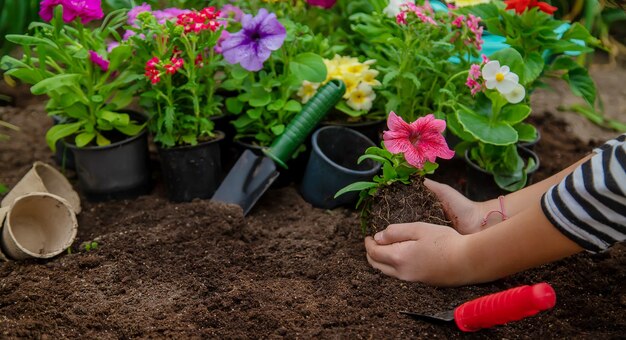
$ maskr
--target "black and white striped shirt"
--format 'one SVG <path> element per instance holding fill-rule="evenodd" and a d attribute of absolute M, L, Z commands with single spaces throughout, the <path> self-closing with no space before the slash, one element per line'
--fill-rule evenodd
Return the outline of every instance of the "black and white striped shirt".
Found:
<path fill-rule="evenodd" d="M 626 133 L 593 150 L 596 154 L 564 178 L 559 184 L 552 187 L 543 195 L 542 202 L 543 212 L 553 225 L 569 238 L 588 251 L 597 252 L 605 250 L 612 245 L 626 240 L 626 142 Z"/>

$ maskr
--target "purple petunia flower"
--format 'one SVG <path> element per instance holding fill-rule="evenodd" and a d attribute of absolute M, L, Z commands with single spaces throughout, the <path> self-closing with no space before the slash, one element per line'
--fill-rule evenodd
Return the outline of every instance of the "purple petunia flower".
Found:
<path fill-rule="evenodd" d="M 279 49 L 282 45 L 286 36 L 286 29 L 277 19 L 274 13 L 268 13 L 266 9 L 261 8 L 255 17 L 249 14 L 245 14 L 242 19 L 242 28 L 239 32 L 232 34 L 221 43 L 222 53 L 226 61 L 232 64 L 238 63 L 244 68 L 250 71 L 259 71 L 263 66 L 264 61 L 270 57 L 272 51 Z"/>
<path fill-rule="evenodd" d="M 104 71 L 108 71 L 109 65 L 109 61 L 105 59 L 94 51 L 90 50 L 89 52 L 90 58 L 91 61 L 98 66 Z"/>
<path fill-rule="evenodd" d="M 112 41 L 107 43 L 107 52 L 110 53 L 111 53 L 113 49 L 114 49 L 120 45 L 119 42 L 116 41 Z"/>
<path fill-rule="evenodd" d="M 226 4 L 222 7 L 221 12 L 222 12 L 221 17 L 226 18 L 227 18 L 231 17 L 234 21 L 239 22 L 240 22 L 244 14 L 240 8 L 236 6 L 230 4 Z"/>
<path fill-rule="evenodd" d="M 134 23 L 137 17 L 140 13 L 147 12 L 151 11 L 151 6 L 148 4 L 144 2 L 142 5 L 136 6 L 129 10 L 128 14 L 127 15 L 128 17 L 127 24 L 137 27 L 138 26 Z"/>
<path fill-rule="evenodd" d="M 156 19 L 159 24 L 165 24 L 166 21 L 174 19 L 177 19 L 178 15 L 190 12 L 190 10 L 175 8 L 166 8 L 168 9 L 152 11 L 152 13 Z"/>
<path fill-rule="evenodd" d="M 62 5 L 63 9 L 63 21 L 66 23 L 71 23 L 76 17 L 80 18 L 82 23 L 85 24 L 91 21 L 103 18 L 104 14 L 101 7 L 101 0 L 43 0 L 40 4 L 39 16 L 45 21 L 49 22 L 53 17 L 54 8 L 58 5 Z"/>

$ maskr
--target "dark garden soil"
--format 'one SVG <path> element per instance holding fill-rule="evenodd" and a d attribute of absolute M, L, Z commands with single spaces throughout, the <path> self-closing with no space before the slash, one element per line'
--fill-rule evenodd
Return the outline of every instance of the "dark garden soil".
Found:
<path fill-rule="evenodd" d="M 0 263 L 0 338 L 127 338 L 131 337 L 218 338 L 453 338 L 462 335 L 453 325 L 432 324 L 407 318 L 398 311 L 436 312 L 450 309 L 470 299 L 520 285 L 549 282 L 558 294 L 556 307 L 531 318 L 471 334 L 470 338 L 585 338 L 594 339 L 623 338 L 626 333 L 626 246 L 620 245 L 601 255 L 582 254 L 490 283 L 456 288 L 434 288 L 418 283 L 404 282 L 381 274 L 367 264 L 357 213 L 349 209 L 324 210 L 313 208 L 300 197 L 294 185 L 269 190 L 245 219 L 238 208 L 202 200 L 176 204 L 168 202 L 158 180 L 152 194 L 129 200 L 96 203 L 83 200 L 83 211 L 79 216 L 79 233 L 71 252 L 50 260 Z M 11 133 L 12 140 L 0 144 L 0 181 L 12 187 L 37 159 L 53 163 L 53 158 L 44 141 L 44 134 L 52 122 L 44 113 L 42 100 L 21 95 L 15 106 L 0 107 L 0 118 L 22 127 L 22 133 Z M 536 148 L 541 157 L 541 168 L 533 180 L 545 178 L 580 158 L 601 142 L 617 133 L 607 132 L 591 142 L 581 140 L 561 118 L 562 111 L 536 112 L 533 118 L 543 136 Z M 463 187 L 465 166 L 458 160 L 440 162 L 437 178 L 459 188 Z M 607 79 L 623 79 L 626 73 L 621 69 L 616 72 L 604 72 L 597 80 L 600 86 Z M 607 98 L 623 95 L 621 85 L 600 90 Z M 82 242 L 98 241 L 99 248 L 88 252 L 79 249 Z M 76 184 L 75 173 L 67 172 L 68 177 Z"/>

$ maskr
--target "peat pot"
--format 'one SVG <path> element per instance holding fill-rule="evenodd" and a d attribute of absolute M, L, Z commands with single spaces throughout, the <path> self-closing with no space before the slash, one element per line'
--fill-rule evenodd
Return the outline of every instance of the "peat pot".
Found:
<path fill-rule="evenodd" d="M 497 185 L 491 173 L 488 172 L 481 168 L 469 158 L 468 150 L 465 151 L 465 161 L 467 165 L 467 174 L 466 191 L 465 193 L 468 198 L 475 201 L 484 201 L 496 198 L 501 195 L 505 195 L 511 192 L 502 189 Z M 540 162 L 538 155 L 534 152 L 518 144 L 518 151 L 520 155 L 525 162 L 532 157 L 537 165 L 527 173 L 527 184 L 531 182 L 532 175 L 539 168 Z"/>
<path fill-rule="evenodd" d="M 360 181 L 371 181 L 380 169 L 380 164 L 369 159 L 365 160 L 359 164 L 357 162 L 358 158 L 363 155 L 366 149 L 375 145 L 370 139 L 361 133 L 349 128 L 338 126 L 328 126 L 318 129 L 312 136 L 312 149 L 300 188 L 300 192 L 305 200 L 315 206 L 321 208 L 331 209 L 341 205 L 355 204 L 358 198 L 358 192 L 347 193 L 335 199 L 335 193 L 347 185 Z"/>
<path fill-rule="evenodd" d="M 220 143 L 224 138 L 224 133 L 220 131 L 214 131 L 216 135 L 214 139 L 194 145 L 174 147 L 172 148 L 158 148 L 161 164 L 162 175 L 166 188 L 168 197 L 171 201 L 178 202 L 186 202 L 198 198 L 203 199 L 210 198 L 213 194 L 220 182 L 222 174 Z"/>
<path fill-rule="evenodd" d="M 105 146 L 96 146 L 78 147 L 66 140 L 65 144 L 73 153 L 79 182 L 79 186 L 81 190 L 89 200 L 96 201 L 112 199 L 132 198 L 150 192 L 152 184 L 149 162 L 147 131 L 144 129 L 140 134 Z"/>

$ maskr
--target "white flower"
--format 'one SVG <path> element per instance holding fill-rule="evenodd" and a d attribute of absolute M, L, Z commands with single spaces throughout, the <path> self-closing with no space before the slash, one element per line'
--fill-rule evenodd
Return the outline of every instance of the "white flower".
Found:
<path fill-rule="evenodd" d="M 510 71 L 509 67 L 505 65 L 501 67 L 498 61 L 494 60 L 484 65 L 482 69 L 482 75 L 485 80 L 485 84 L 488 89 L 496 88 L 500 93 L 505 94 L 510 92 L 518 85 L 519 79 L 518 75 Z"/>
<path fill-rule="evenodd" d="M 390 0 L 388 5 L 383 11 L 384 14 L 391 18 L 395 19 L 398 14 L 400 13 L 401 9 L 401 5 L 405 3 L 409 3 L 409 2 L 414 4 L 416 2 L 413 0 Z"/>
<path fill-rule="evenodd" d="M 347 101 L 348 106 L 349 106 L 355 110 L 361 110 L 368 111 L 371 109 L 373 100 L 377 97 L 373 90 L 371 86 L 365 83 L 360 83 L 351 93 Z"/>
<path fill-rule="evenodd" d="M 525 89 L 521 84 L 517 84 L 512 91 L 509 92 L 505 94 L 504 95 L 508 102 L 514 104 L 521 102 L 524 99 L 525 95 Z"/>
<path fill-rule="evenodd" d="M 296 94 L 302 99 L 302 103 L 305 103 L 309 101 L 316 93 L 316 92 L 320 85 L 319 83 L 314 83 L 304 80 L 302 85 Z"/>

